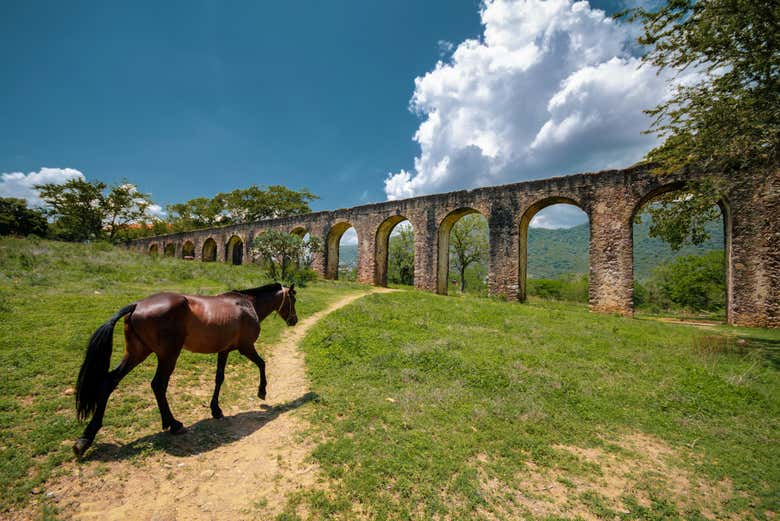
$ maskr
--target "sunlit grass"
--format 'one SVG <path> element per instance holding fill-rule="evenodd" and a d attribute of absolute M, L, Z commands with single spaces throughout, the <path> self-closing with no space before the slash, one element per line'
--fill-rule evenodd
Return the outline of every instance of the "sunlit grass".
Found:
<path fill-rule="evenodd" d="M 160 291 L 207 294 L 262 285 L 269 281 L 256 266 L 234 266 L 141 256 L 104 244 L 83 245 L 37 240 L 2 238 L 0 242 L 0 432 L 3 438 L 0 447 L 0 511 L 26 500 L 31 489 L 40 485 L 61 462 L 72 457 L 71 445 L 83 427 L 75 421 L 73 388 L 90 334 L 123 305 Z M 127 443 L 160 430 L 159 414 L 149 384 L 157 364 L 152 356 L 127 376 L 112 397 L 97 442 Z M 169 396 L 174 411 L 185 420 L 210 416 L 203 403 L 213 384 L 216 357 L 183 352 L 171 381 Z M 256 405 L 257 368 L 235 352 L 230 358 L 222 398 L 223 407 L 241 400 L 248 406 Z M 299 289 L 297 311 L 302 318 L 321 309 L 338 296 L 361 289 L 358 284 L 321 282 Z M 262 353 L 270 350 L 285 326 L 274 314 L 264 321 L 258 347 Z M 112 366 L 119 362 L 125 346 L 121 322 L 115 330 Z"/>
<path fill-rule="evenodd" d="M 760 518 L 777 508 L 780 452 L 780 380 L 773 351 L 780 343 L 779 331 L 724 328 L 710 330 L 588 313 L 586 306 L 540 301 L 520 305 L 467 296 L 455 298 L 408 291 L 367 297 L 321 321 L 303 342 L 314 390 L 321 397 L 312 414 L 315 433 L 323 438 L 314 455 L 331 480 L 331 491 L 314 491 L 294 497 L 285 518 L 302 501 L 319 516 L 334 515 L 348 518 L 358 512 L 368 518 L 397 519 L 537 518 L 528 507 L 528 484 L 531 476 L 558 476 L 558 486 L 571 487 L 568 519 L 580 510 L 595 516 L 625 519 L 701 518 L 711 505 L 694 494 L 681 499 L 665 483 L 666 476 L 635 471 L 634 492 L 614 502 L 587 488 L 612 472 L 574 456 L 560 446 L 584 447 L 619 454 L 630 471 L 633 456 L 619 445 L 620 440 L 641 436 L 671 449 L 670 466 L 707 483 L 733 483 L 733 490 L 717 515 L 753 515 Z M 531 495 L 543 499 L 551 485 L 543 483 Z M 717 349 L 738 344 L 741 349 Z M 726 333 L 730 339 L 713 340 Z"/>

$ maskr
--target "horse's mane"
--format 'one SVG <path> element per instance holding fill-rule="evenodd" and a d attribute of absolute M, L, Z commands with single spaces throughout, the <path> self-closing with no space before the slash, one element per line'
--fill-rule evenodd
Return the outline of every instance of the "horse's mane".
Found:
<path fill-rule="evenodd" d="M 255 297 L 272 293 L 276 293 L 282 289 L 282 285 L 277 282 L 268 284 L 259 287 L 239 290 L 231 290 L 234 292 L 249 295 Z"/>

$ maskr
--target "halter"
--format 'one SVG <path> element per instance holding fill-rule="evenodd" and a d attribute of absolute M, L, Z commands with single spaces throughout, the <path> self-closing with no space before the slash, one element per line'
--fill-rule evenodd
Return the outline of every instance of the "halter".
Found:
<path fill-rule="evenodd" d="M 284 305 L 285 301 L 285 299 L 289 296 L 287 288 L 282 288 L 282 294 L 283 292 L 282 300 L 279 307 L 276 311 L 281 317 L 280 312 Z M 290 301 L 291 303 L 291 298 Z"/>

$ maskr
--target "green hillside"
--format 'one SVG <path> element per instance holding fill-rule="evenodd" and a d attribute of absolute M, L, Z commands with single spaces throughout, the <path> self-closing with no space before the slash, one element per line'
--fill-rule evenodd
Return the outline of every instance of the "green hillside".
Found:
<path fill-rule="evenodd" d="M 589 223 L 566 229 L 552 229 L 530 228 L 528 235 L 528 274 L 530 278 L 556 278 L 572 273 L 587 273 L 588 257 Z M 677 257 L 702 253 L 723 248 L 723 231 L 721 222 L 713 222 L 706 226 L 711 236 L 704 244 L 697 246 L 688 245 L 675 252 L 663 241 L 649 236 L 650 221 L 649 217 L 644 217 L 641 223 L 634 225 L 634 249 L 635 277 L 641 281 L 649 278 L 654 267 L 668 262 Z"/>
<path fill-rule="evenodd" d="M 350 268 L 357 268 L 358 248 L 357 244 L 351 244 L 349 245 L 340 245 L 339 250 L 339 265 Z"/>

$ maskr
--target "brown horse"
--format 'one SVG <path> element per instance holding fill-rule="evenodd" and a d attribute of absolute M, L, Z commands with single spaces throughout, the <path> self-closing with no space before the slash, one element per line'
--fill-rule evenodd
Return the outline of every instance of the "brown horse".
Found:
<path fill-rule="evenodd" d="M 264 400 L 266 395 L 265 363 L 255 349 L 254 344 L 260 333 L 260 322 L 275 310 L 290 327 L 297 323 L 294 285 L 287 288 L 277 283 L 251 289 L 231 291 L 217 296 L 197 296 L 172 293 L 159 293 L 124 307 L 97 329 L 90 339 L 84 361 L 81 367 L 76 386 L 77 413 L 79 420 L 92 419 L 73 446 L 76 456 L 80 457 L 92 443 L 101 426 L 107 402 L 110 395 L 124 376 L 153 353 L 157 356 L 158 366 L 151 384 L 161 414 L 163 430 L 168 429 L 173 435 L 187 431 L 183 425 L 173 417 L 166 396 L 169 381 L 182 348 L 198 353 L 218 353 L 215 387 L 210 406 L 213 418 L 221 418 L 223 414 L 217 403 L 229 352 L 236 349 L 258 366 L 260 374 L 258 397 Z M 124 316 L 126 351 L 118 366 L 109 373 L 114 326 Z"/>

